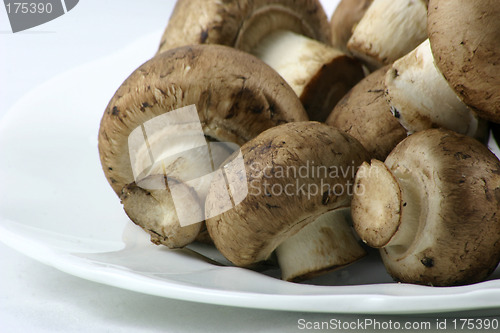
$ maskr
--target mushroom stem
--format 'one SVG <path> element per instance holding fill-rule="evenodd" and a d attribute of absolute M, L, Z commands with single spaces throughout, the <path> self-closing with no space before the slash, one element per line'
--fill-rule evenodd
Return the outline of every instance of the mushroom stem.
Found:
<path fill-rule="evenodd" d="M 443 127 L 459 133 L 478 138 L 484 137 L 487 130 L 475 113 L 468 108 L 451 88 L 435 64 L 428 38 L 411 52 L 394 63 L 385 76 L 386 92 L 386 98 L 391 107 L 391 111 L 410 134 L 434 127 Z"/>
<path fill-rule="evenodd" d="M 352 35 L 352 33 L 358 23 L 362 18 L 373 1 L 374 0 L 341 0 L 332 16 L 330 23 L 332 36 L 332 45 L 337 48 L 347 53 L 347 43 Z"/>
<path fill-rule="evenodd" d="M 251 52 L 278 72 L 292 88 L 300 98 L 311 119 L 318 121 L 325 121 L 328 115 L 340 99 L 358 82 L 364 77 L 362 66 L 356 61 L 342 52 L 308 37 L 286 30 L 277 30 L 261 40 Z"/>
<path fill-rule="evenodd" d="M 473 134 L 477 127 L 477 120 L 467 107 L 453 91 L 435 65 L 428 38 L 409 54 L 395 62 L 386 75 L 386 97 L 391 106 L 391 110 L 401 123 L 411 134 L 428 128 L 435 124 L 442 127 L 446 127 L 459 133 Z"/>
<path fill-rule="evenodd" d="M 391 63 L 397 59 L 403 56 L 413 49 L 427 37 L 426 25 L 427 23 L 427 5 L 421 0 L 374 0 L 354 30 L 350 39 L 348 42 L 347 47 L 354 56 L 365 61 L 371 69 L 375 69 Z"/>
<path fill-rule="evenodd" d="M 166 186 L 166 180 L 163 175 L 156 175 L 147 177 L 137 184 L 135 182 L 125 186 L 120 197 L 122 203 L 125 211 L 131 220 L 137 225 L 144 229 L 150 236 L 153 243 L 158 245 L 162 244 L 171 248 L 180 248 L 185 246 L 195 240 L 199 233 L 202 226 L 200 222 L 191 224 L 186 226 L 181 226 L 171 194 L 167 186 L 164 190 L 150 190 L 144 189 L 153 186 L 158 187 L 158 183 L 162 183 Z M 189 202 L 191 208 L 189 211 L 193 220 L 200 221 L 203 217 L 203 210 L 198 198 L 192 189 L 186 186 L 180 185 L 181 191 L 177 190 L 177 195 L 182 194 L 182 199 Z M 153 184 L 144 184 L 148 182 Z"/>
<path fill-rule="evenodd" d="M 133 163 L 132 166 L 136 181 L 126 186 L 122 192 L 121 199 L 127 214 L 135 224 L 140 226 L 151 235 L 152 243 L 165 245 L 171 248 L 182 247 L 192 242 L 199 235 L 204 219 L 204 203 L 213 175 L 214 170 L 238 147 L 234 144 L 218 142 L 214 139 L 206 141 L 202 133 L 191 133 L 187 130 L 172 134 L 161 130 L 139 143 L 134 143 L 134 139 L 129 141 Z M 133 131 L 131 138 L 135 137 Z M 199 144 L 202 146 L 193 147 Z"/>
<path fill-rule="evenodd" d="M 390 247 L 404 251 L 408 245 L 412 243 L 419 226 L 418 218 L 421 205 L 419 183 L 418 179 L 413 179 L 410 173 L 396 175 L 388 169 L 382 161 L 372 160 L 371 165 L 365 162 L 359 169 L 354 186 L 357 190 L 352 202 L 354 228 L 363 241 L 370 246 L 375 248 Z"/>
<path fill-rule="evenodd" d="M 236 265 L 245 267 L 266 259 L 289 238 L 294 236 L 325 213 L 350 206 L 355 174 L 358 166 L 368 158 L 368 154 L 359 142 L 340 130 L 318 122 L 299 122 L 281 125 L 268 130 L 242 146 L 241 151 L 245 164 L 243 169 L 234 165 L 224 167 L 226 178 L 237 180 L 229 183 L 232 198 L 246 191 L 247 195 L 233 208 L 220 213 L 227 195 L 218 189 L 220 184 L 225 184 L 222 175 L 214 179 L 205 203 L 205 209 L 207 217 L 206 224 L 215 245 L 226 258 Z M 282 266 L 285 270 L 282 277 L 289 279 L 307 275 L 312 267 L 312 274 L 318 274 L 323 269 L 330 269 L 332 264 L 314 264 L 323 261 L 327 255 L 321 251 L 328 250 L 336 256 L 333 246 L 318 247 L 319 243 L 336 231 L 337 226 L 328 228 L 320 225 L 307 231 L 300 238 L 299 245 L 292 241 L 280 248 Z M 339 258 L 338 263 L 347 264 L 348 258 L 342 262 Z M 347 240 L 344 244 L 350 244 L 352 240 Z M 355 252 L 351 257 L 359 257 Z"/>
<path fill-rule="evenodd" d="M 204 203 L 215 169 L 239 146 L 229 143 L 221 143 L 204 135 L 195 106 L 188 107 L 155 117 L 132 131 L 128 139 L 129 153 L 135 182 L 127 185 L 122 191 L 121 199 L 125 210 L 131 220 L 151 235 L 152 243 L 163 244 L 171 248 L 183 247 L 193 241 L 200 231 L 204 217 Z"/>
<path fill-rule="evenodd" d="M 346 219 L 345 214 L 349 213 L 349 209 L 338 209 L 323 214 L 311 223 L 307 225 L 296 234 L 286 240 L 278 246 L 276 250 L 278 262 L 282 273 L 282 279 L 288 281 L 302 281 L 335 269 L 343 267 L 352 263 L 365 256 L 366 252 L 356 239 L 352 230 Z"/>

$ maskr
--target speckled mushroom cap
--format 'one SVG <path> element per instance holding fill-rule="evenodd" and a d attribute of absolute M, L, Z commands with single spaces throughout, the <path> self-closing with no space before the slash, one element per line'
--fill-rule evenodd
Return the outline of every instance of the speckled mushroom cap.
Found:
<path fill-rule="evenodd" d="M 497 0 L 458 0 L 452 1 L 430 0 L 428 10 L 428 33 L 436 64 L 450 85 L 467 105 L 474 109 L 480 117 L 495 122 L 500 122 L 500 7 Z"/>
<path fill-rule="evenodd" d="M 371 169 L 364 169 L 367 165 L 362 166 L 356 177 L 356 187 L 364 185 L 365 191 L 353 196 L 352 213 L 355 229 L 363 240 L 372 246 L 381 247 L 381 256 L 388 271 L 396 281 L 441 286 L 469 284 L 481 281 L 494 271 L 500 259 L 500 162 L 496 156 L 477 140 L 445 129 L 430 129 L 413 134 L 399 144 L 383 163 L 373 159 Z"/>
<path fill-rule="evenodd" d="M 434 129 L 414 134 L 400 144 L 389 156 L 385 162 L 389 169 L 403 178 L 407 173 L 414 172 L 429 193 L 421 198 L 428 201 L 429 209 L 423 209 L 421 219 L 428 219 L 417 232 L 420 234 L 410 246 L 407 252 L 403 254 L 386 249 L 382 250 L 382 257 L 390 273 L 402 281 L 411 281 L 412 277 L 420 277 L 422 281 L 436 285 L 456 285 L 481 281 L 494 270 L 500 259 L 500 222 L 498 218 L 500 211 L 500 161 L 483 145 L 476 140 L 450 131 Z"/>
<path fill-rule="evenodd" d="M 234 47 L 244 51 L 250 51 L 264 37 L 277 30 L 288 30 L 314 39 L 329 45 L 331 43 L 328 19 L 319 0 L 202 0 L 178 0 L 175 7 L 161 41 L 159 53 L 175 47 L 191 44 L 219 44 Z"/>
<path fill-rule="evenodd" d="M 390 66 L 386 66 L 369 75 L 362 80 L 347 93 L 338 103 L 326 121 L 327 124 L 338 128 L 344 130 L 362 143 L 372 157 L 380 160 L 384 160 L 394 147 L 407 136 L 407 132 L 393 115 L 390 110 L 390 106 L 384 97 L 385 85 L 385 76 Z"/>
<path fill-rule="evenodd" d="M 248 194 L 239 204 L 221 214 L 214 216 L 213 212 L 220 212 L 226 194 L 216 186 L 224 182 L 219 175 L 214 178 L 205 206 L 206 215 L 213 217 L 206 220 L 208 230 L 216 246 L 227 259 L 239 266 L 246 266 L 259 261 L 267 259 L 277 246 L 323 214 L 339 208 L 349 208 L 351 199 L 353 181 L 358 166 L 369 158 L 365 149 L 357 140 L 340 130 L 319 122 L 299 122 L 286 124 L 269 129 L 241 147 L 241 152 L 245 163 L 246 182 L 237 181 L 230 184 L 231 192 L 233 197 L 244 192 L 248 187 Z M 224 167 L 227 179 L 243 179 L 240 175 L 242 171 L 235 165 L 228 164 Z"/>
<path fill-rule="evenodd" d="M 149 60 L 132 73 L 118 89 L 108 105 L 101 120 L 99 135 L 99 150 L 102 166 L 107 179 L 115 192 L 119 195 L 124 186 L 134 181 L 128 149 L 128 136 L 137 127 L 158 115 L 189 105 L 195 104 L 205 135 L 222 142 L 233 142 L 241 145 L 266 129 L 282 123 L 307 120 L 307 116 L 298 98 L 288 85 L 275 71 L 253 56 L 228 47 L 213 45 L 200 45 L 179 48 L 168 51 Z"/>

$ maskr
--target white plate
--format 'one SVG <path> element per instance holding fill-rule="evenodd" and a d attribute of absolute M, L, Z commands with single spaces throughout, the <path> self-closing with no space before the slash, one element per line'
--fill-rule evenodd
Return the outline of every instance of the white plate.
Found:
<path fill-rule="evenodd" d="M 145 234 L 129 222 L 118 200 L 108 185 L 101 170 L 97 150 L 97 132 L 103 110 L 113 93 L 131 71 L 153 54 L 161 33 L 158 32 L 105 59 L 72 70 L 50 81 L 27 95 L 9 112 L 0 125 L 0 240 L 27 255 L 71 274 L 94 281 L 139 292 L 171 298 L 226 305 L 266 309 L 348 313 L 431 313 L 500 307 L 500 279 L 500 269 L 488 281 L 470 286 L 446 288 L 437 288 L 392 283 L 374 251 L 365 259 L 343 270 L 334 272 L 305 284 L 288 283 L 272 277 L 276 272 L 270 271 L 264 274 L 238 268 L 215 265 L 186 250 L 170 250 L 150 244 Z M 207 256 L 221 257 L 214 249 L 203 248 Z"/>

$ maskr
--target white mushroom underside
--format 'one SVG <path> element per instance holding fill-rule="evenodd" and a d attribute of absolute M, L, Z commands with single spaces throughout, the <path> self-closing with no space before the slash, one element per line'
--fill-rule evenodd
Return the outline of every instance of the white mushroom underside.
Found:
<path fill-rule="evenodd" d="M 386 85 L 386 97 L 391 107 L 391 110 L 410 134 L 437 126 L 449 129 L 462 134 L 473 136 L 477 134 L 479 123 L 475 115 L 457 96 L 435 65 L 429 41 L 427 39 L 414 50 L 394 63 L 391 69 L 387 72 L 385 81 Z"/>
<path fill-rule="evenodd" d="M 401 219 L 400 226 L 394 236 L 381 253 L 383 257 L 389 257 L 393 260 L 401 260 L 405 258 L 418 264 L 420 259 L 408 257 L 409 253 L 419 253 L 428 248 L 432 248 L 434 244 L 437 240 L 435 235 L 443 218 L 443 208 L 445 204 L 441 189 L 444 185 L 441 181 L 439 174 L 432 171 L 437 168 L 439 161 L 434 161 L 430 158 L 424 158 L 420 161 L 421 165 L 421 169 L 409 168 L 405 165 L 411 165 L 410 161 L 406 163 L 403 161 L 397 162 L 393 157 L 389 157 L 386 163 L 389 167 L 401 186 L 402 200 Z"/>
<path fill-rule="evenodd" d="M 425 209 L 425 205 L 422 205 L 422 200 L 428 201 L 426 199 L 421 197 L 422 190 L 419 185 L 419 182 L 412 178 L 411 174 L 408 172 L 404 173 L 396 172 L 394 174 L 401 188 L 401 217 L 398 229 L 386 246 L 395 253 L 404 253 L 408 248 L 416 239 L 419 227 L 421 225 L 420 220 L 422 213 L 421 209 Z"/>
<path fill-rule="evenodd" d="M 415 248 L 421 249 L 431 245 L 433 240 L 434 222 L 438 220 L 442 203 L 438 188 L 440 181 L 432 175 L 430 180 L 424 173 L 406 167 L 407 163 L 402 159 L 395 168 L 390 169 L 382 162 L 373 159 L 371 165 L 364 165 L 357 174 L 356 185 L 361 184 L 365 190 L 355 193 L 352 205 L 355 229 L 365 242 L 370 246 L 384 249 L 381 253 L 386 256 L 390 256 L 392 260 L 398 260 L 406 257 L 408 253 L 415 253 Z M 374 198 L 376 189 L 384 190 L 378 197 Z M 429 221 L 429 216 L 433 216 L 432 221 Z M 393 165 L 391 160 L 388 165 Z M 395 198 L 398 202 L 394 202 Z"/>

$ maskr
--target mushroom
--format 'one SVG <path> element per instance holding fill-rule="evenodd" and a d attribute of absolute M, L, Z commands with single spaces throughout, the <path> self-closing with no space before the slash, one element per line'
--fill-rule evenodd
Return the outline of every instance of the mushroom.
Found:
<path fill-rule="evenodd" d="M 211 181 L 208 173 L 218 168 L 218 164 L 234 150 L 223 143 L 242 144 L 268 128 L 291 121 L 304 121 L 308 119 L 303 107 L 293 91 L 275 71 L 253 56 L 228 47 L 213 45 L 201 45 L 177 48 L 158 55 L 145 63 L 132 73 L 119 88 L 107 106 L 101 121 L 99 133 L 99 150 L 102 167 L 109 184 L 122 201 L 127 214 L 151 236 L 154 243 L 160 243 L 170 247 L 181 247 L 191 242 L 202 225 L 179 228 L 181 212 L 187 214 L 188 225 L 203 221 L 204 197 Z M 173 191 L 187 209 L 180 209 L 172 196 Z"/>
<path fill-rule="evenodd" d="M 414 50 L 394 63 L 385 76 L 386 96 L 394 115 L 407 130 L 410 134 L 419 131 L 436 127 L 443 127 L 459 133 L 474 137 L 482 141 L 487 141 L 489 130 L 486 122 L 478 118 L 477 114 L 461 101 L 435 65 L 430 44 L 428 38 Z"/>
<path fill-rule="evenodd" d="M 445 129 L 430 129 L 411 135 L 397 146 L 384 162 L 374 160 L 361 166 L 356 177 L 352 208 L 354 228 L 364 242 L 373 247 L 379 248 L 384 263 L 388 271 L 396 281 L 437 286 L 447 286 L 474 283 L 484 279 L 493 272 L 500 259 L 500 160 L 477 140 Z"/>
<path fill-rule="evenodd" d="M 289 281 L 298 282 L 311 279 L 334 270 L 345 267 L 357 261 L 366 256 L 366 251 L 359 243 L 353 232 L 351 225 L 350 209 L 340 209 L 325 213 L 316 218 L 313 222 L 308 224 L 295 234 L 282 242 L 276 249 L 276 254 L 281 271 L 282 280 Z"/>
<path fill-rule="evenodd" d="M 374 0 L 365 13 L 352 33 L 352 35 L 347 44 L 348 51 L 356 57 L 363 60 L 370 69 L 376 69 L 393 62 L 409 52 L 427 38 L 426 26 L 427 24 L 427 0 Z"/>
<path fill-rule="evenodd" d="M 346 221 L 342 211 L 349 208 L 353 189 L 352 185 L 358 166 L 368 159 L 368 154 L 359 142 L 341 130 L 316 122 L 300 122 L 281 125 L 267 130 L 241 147 L 245 169 L 230 165 L 224 167 L 225 177 L 220 174 L 214 177 L 205 205 L 206 215 L 211 217 L 206 220 L 207 228 L 216 246 L 223 255 L 235 265 L 244 267 L 268 259 L 275 249 L 284 280 L 297 281 L 346 265 L 364 256 L 365 252 L 358 242 Z M 231 199 L 248 189 L 248 195 L 232 209 L 226 210 L 222 206 L 226 199 L 227 192 L 219 189 L 226 187 L 225 178 L 237 180 L 229 183 Z"/>
<path fill-rule="evenodd" d="M 428 18 L 428 33 L 436 64 L 450 85 L 462 100 L 482 118 L 500 124 L 500 9 L 496 0 L 466 0 L 448 1 L 430 0 Z"/>
<path fill-rule="evenodd" d="M 352 88 L 338 103 L 326 121 L 326 124 L 336 127 L 343 130 L 358 140 L 366 149 L 372 158 L 384 160 L 394 147 L 407 136 L 407 132 L 401 125 L 395 117 L 391 114 L 390 107 L 384 96 L 385 84 L 385 75 L 390 66 L 386 66 L 369 75 Z"/>
<path fill-rule="evenodd" d="M 181 247 L 199 238 L 201 230 L 204 217 L 204 199 L 212 178 L 210 175 L 231 153 L 239 148 L 236 144 L 215 142 L 207 139 L 203 132 L 196 107 L 192 105 L 156 116 L 137 127 L 128 136 L 128 147 L 133 177 L 138 181 L 127 185 L 122 190 L 121 200 L 125 211 L 134 222 L 149 232 L 153 243 L 166 245 L 171 248 Z"/>
<path fill-rule="evenodd" d="M 299 97 L 312 120 L 324 121 L 338 100 L 355 84 L 364 77 L 363 68 L 358 61 L 331 47 L 328 20 L 321 5 L 318 0 L 284 0 L 258 1 L 242 0 L 227 2 L 216 0 L 178 0 L 161 41 L 159 52 L 187 44 L 220 44 L 234 47 L 255 55 L 275 69 L 290 85 Z"/>
<path fill-rule="evenodd" d="M 352 33 L 358 23 L 364 15 L 366 11 L 373 1 L 374 0 L 341 0 L 334 12 L 330 21 L 332 40 L 332 46 L 346 53 L 348 52 L 347 43 L 352 35 Z"/>
<path fill-rule="evenodd" d="M 202 227 L 202 223 L 195 223 L 182 226 L 179 222 L 176 212 L 176 207 L 172 199 L 172 195 L 169 189 L 166 176 L 158 174 L 141 179 L 138 183 L 134 182 L 125 186 L 122 190 L 121 199 L 125 211 L 131 220 L 136 224 L 140 226 L 150 234 L 151 242 L 158 245 L 162 244 L 172 248 L 179 248 L 191 243 L 199 236 Z M 199 221 L 203 220 L 203 210 L 197 193 L 185 184 L 179 182 L 180 188 L 177 189 L 176 194 L 179 199 L 191 204 L 191 209 L 182 211 L 185 213 L 189 212 L 194 220 Z M 164 189 L 147 189 L 150 187 L 158 187 L 158 184 L 164 184 Z"/>

